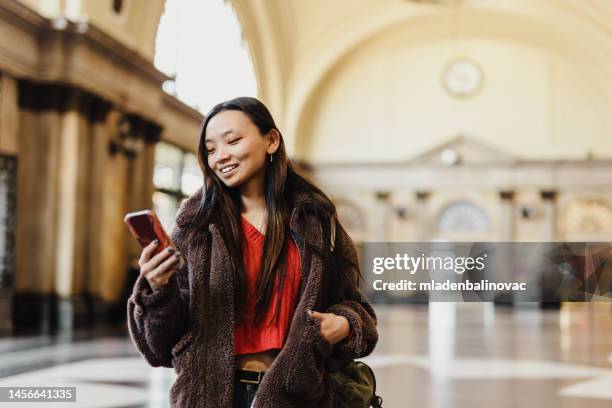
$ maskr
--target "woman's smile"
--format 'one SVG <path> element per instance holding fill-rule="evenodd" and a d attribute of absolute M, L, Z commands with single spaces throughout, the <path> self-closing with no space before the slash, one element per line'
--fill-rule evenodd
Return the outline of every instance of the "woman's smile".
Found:
<path fill-rule="evenodd" d="M 237 172 L 237 170 L 238 164 L 231 164 L 233 165 L 228 165 L 221 167 L 220 172 L 224 178 L 227 178 Z"/>

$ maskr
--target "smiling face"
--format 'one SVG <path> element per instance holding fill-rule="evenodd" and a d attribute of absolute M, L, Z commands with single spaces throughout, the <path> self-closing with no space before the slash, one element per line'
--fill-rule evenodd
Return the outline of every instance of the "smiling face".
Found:
<path fill-rule="evenodd" d="M 274 130 L 263 136 L 257 127 L 246 114 L 238 110 L 225 110 L 212 117 L 206 126 L 205 141 L 208 165 L 224 184 L 230 187 L 241 187 L 246 183 L 255 182 L 260 183 L 263 189 L 263 177 L 267 155 L 275 152 L 278 146 Z"/>

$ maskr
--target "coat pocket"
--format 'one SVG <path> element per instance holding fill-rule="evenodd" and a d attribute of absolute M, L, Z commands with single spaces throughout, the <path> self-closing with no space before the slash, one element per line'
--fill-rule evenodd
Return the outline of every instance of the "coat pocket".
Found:
<path fill-rule="evenodd" d="M 171 350 L 171 353 L 173 360 L 178 359 L 181 355 L 190 345 L 193 339 L 193 335 L 191 332 L 187 332 L 178 341 Z"/>
<path fill-rule="evenodd" d="M 285 386 L 288 393 L 294 397 L 304 401 L 312 401 L 317 400 L 327 395 L 326 378 L 327 375 L 326 362 L 333 349 L 333 345 L 325 340 L 320 331 L 320 322 L 307 316 L 304 322 L 303 330 L 298 341 L 291 350 L 290 365 L 287 370 Z"/>
<path fill-rule="evenodd" d="M 176 379 L 172 385 L 170 392 L 171 407 L 190 407 L 194 406 L 193 396 L 194 383 L 200 380 L 197 375 L 200 371 L 198 365 L 198 351 L 197 344 L 194 340 L 195 336 L 190 332 L 186 332 L 179 340 L 171 350 L 172 364 L 176 375 Z"/>
<path fill-rule="evenodd" d="M 330 355 L 333 350 L 333 345 L 324 338 L 321 332 L 321 323 L 318 319 L 307 317 L 308 329 L 306 329 L 313 334 L 308 337 L 313 339 L 312 343 L 316 351 L 320 353 L 322 357 L 326 358 Z"/>

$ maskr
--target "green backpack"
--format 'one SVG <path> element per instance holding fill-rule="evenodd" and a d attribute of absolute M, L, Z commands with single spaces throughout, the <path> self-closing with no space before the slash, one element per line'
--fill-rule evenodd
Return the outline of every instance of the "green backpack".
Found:
<path fill-rule="evenodd" d="M 366 408 L 370 407 L 378 408 L 382 408 L 382 398 L 376 395 L 376 380 L 372 369 L 366 364 L 360 361 L 353 361 L 350 362 L 343 367 L 336 371 L 329 373 L 331 383 L 334 395 L 334 408 Z"/>

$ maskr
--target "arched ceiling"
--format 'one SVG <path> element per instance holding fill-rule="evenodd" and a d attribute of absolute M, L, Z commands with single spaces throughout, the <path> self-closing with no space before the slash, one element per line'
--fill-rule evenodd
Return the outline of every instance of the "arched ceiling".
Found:
<path fill-rule="evenodd" d="M 333 70 L 362 45 L 378 37 L 395 34 L 399 30 L 411 25 L 421 32 L 422 41 L 437 41 L 443 38 L 494 37 L 566 56 L 574 61 L 575 70 L 581 74 L 594 94 L 607 107 L 612 106 L 612 90 L 608 80 L 612 74 L 612 3 L 608 0 L 456 0 L 456 6 L 418 4 L 408 0 L 268 0 L 264 1 L 242 0 L 223 0 L 232 3 L 243 29 L 243 35 L 252 56 L 261 99 L 267 102 L 283 131 L 289 154 L 295 156 L 305 115 L 314 95 L 331 77 Z M 136 1 L 124 0 L 122 13 L 112 11 L 112 1 L 58 0 L 20 0 L 48 18 L 63 16 L 70 18 L 86 16 L 88 20 L 150 60 L 154 57 L 156 33 L 165 0 Z"/>
<path fill-rule="evenodd" d="M 360 45 L 378 35 L 392 34 L 394 29 L 412 24 L 423 28 L 433 42 L 442 37 L 496 36 L 573 57 L 579 70 L 590 81 L 592 90 L 599 93 L 600 99 L 611 105 L 612 91 L 607 80 L 612 74 L 612 2 L 605 0 L 523 0 L 501 1 L 463 0 L 460 6 L 448 6 L 415 4 L 407 0 L 384 1 L 370 0 L 336 0 L 332 2 L 321 0 L 272 0 L 266 1 L 230 0 L 237 11 L 253 58 L 262 99 L 268 103 L 283 128 L 289 154 L 295 154 L 303 114 L 312 96 L 339 63 Z M 418 23 L 433 22 L 433 27 Z"/>

